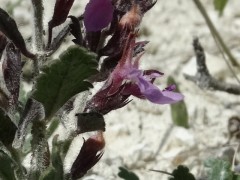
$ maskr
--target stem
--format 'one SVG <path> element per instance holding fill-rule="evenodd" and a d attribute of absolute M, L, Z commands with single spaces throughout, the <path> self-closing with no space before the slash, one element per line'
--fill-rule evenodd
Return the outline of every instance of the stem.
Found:
<path fill-rule="evenodd" d="M 47 48 L 48 50 L 51 44 L 52 38 L 52 26 L 49 22 L 48 25 L 48 37 Z"/>
<path fill-rule="evenodd" d="M 44 11 L 42 0 L 31 0 L 32 2 L 33 9 L 34 23 L 34 33 L 35 31 L 33 38 L 33 49 L 38 52 L 36 53 L 38 54 L 42 52 L 44 48 L 43 31 L 44 33 L 43 26 L 43 9 Z M 35 75 L 38 75 L 39 73 L 39 61 L 41 61 L 44 59 L 43 56 L 40 56 L 35 59 L 34 60 L 34 71 Z"/>
<path fill-rule="evenodd" d="M 173 174 L 165 171 L 159 170 L 150 169 L 150 171 L 162 173 L 168 175 L 173 176 Z"/>
<path fill-rule="evenodd" d="M 32 0 L 33 9 L 34 17 L 34 26 L 35 36 L 33 36 L 33 45 L 36 50 L 41 52 L 42 51 L 44 47 L 43 34 L 43 7 L 42 0 Z"/>
<path fill-rule="evenodd" d="M 230 51 L 228 47 L 226 45 L 219 33 L 216 29 L 208 15 L 205 9 L 202 4 L 199 0 L 193 0 L 195 4 L 201 13 L 205 20 L 210 30 L 212 35 L 213 35 L 214 39 L 216 39 L 218 45 L 219 42 L 219 44 L 224 52 L 225 52 L 228 57 L 228 59 L 232 62 L 230 63 L 234 66 L 240 67 L 237 61 Z"/>

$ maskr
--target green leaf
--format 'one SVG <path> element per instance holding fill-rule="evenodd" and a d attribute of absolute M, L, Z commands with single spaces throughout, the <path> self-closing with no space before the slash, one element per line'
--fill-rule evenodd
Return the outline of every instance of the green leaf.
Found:
<path fill-rule="evenodd" d="M 173 122 L 175 125 L 187 128 L 189 128 L 188 121 L 188 113 L 186 105 L 184 101 L 184 100 L 175 104 L 171 104 L 171 113 Z M 168 85 L 172 85 L 172 84 L 176 85 L 176 91 L 179 92 L 180 92 L 176 83 L 174 79 L 172 78 L 174 77 L 169 76 L 168 79 Z"/>
<path fill-rule="evenodd" d="M 229 0 L 214 0 L 214 3 L 215 9 L 219 11 L 219 15 L 221 16 L 228 1 Z"/>
<path fill-rule="evenodd" d="M 63 160 L 66 156 L 72 142 L 74 138 L 75 137 L 69 137 L 68 139 L 62 142 L 60 142 L 61 148 L 61 154 Z"/>
<path fill-rule="evenodd" d="M 188 168 L 186 166 L 180 165 L 172 172 L 173 177 L 169 178 L 169 180 L 195 180 L 195 177 L 190 173 Z"/>
<path fill-rule="evenodd" d="M 50 137 L 55 131 L 57 129 L 60 122 L 60 119 L 56 117 L 52 119 L 50 124 L 46 131 L 47 131 L 46 135 L 47 133 L 47 139 L 50 138 Z"/>
<path fill-rule="evenodd" d="M 66 155 L 73 139 L 72 137 L 64 141 L 58 141 L 58 135 L 55 135 L 52 141 L 52 148 L 51 159 L 51 163 L 52 165 L 47 168 L 42 174 L 40 178 L 40 180 L 63 180 L 64 178 L 64 171 L 63 162 Z"/>
<path fill-rule="evenodd" d="M 225 180 L 232 180 L 233 176 L 233 172 L 231 170 L 231 164 L 227 161 L 226 161 L 219 159 L 207 159 L 209 160 L 205 161 L 204 166 L 208 168 L 208 179 L 212 179 Z"/>
<path fill-rule="evenodd" d="M 14 167 L 13 169 L 14 163 L 10 157 L 5 153 L 1 150 L 0 151 L 0 163 L 1 161 L 0 166 L 0 179 L 9 180 L 14 180 L 16 179 L 14 173 L 15 175 L 14 171 Z"/>
<path fill-rule="evenodd" d="M 57 178 L 58 173 L 54 167 L 50 166 L 49 166 L 46 171 L 43 172 L 40 177 L 39 180 L 60 180 L 62 179 L 57 179 L 58 177 Z"/>
<path fill-rule="evenodd" d="M 6 146 L 8 146 L 12 144 L 17 128 L 13 122 L 11 120 L 5 113 L 1 108 L 0 110 L 0 141 L 2 141 L 2 143 Z"/>
<path fill-rule="evenodd" d="M 234 173 L 232 180 L 240 180 L 240 176 L 235 174 Z"/>
<path fill-rule="evenodd" d="M 54 179 L 59 180 L 57 179 L 62 180 L 63 180 L 64 175 L 63 164 L 63 160 L 64 160 L 61 156 L 61 148 L 59 148 L 59 143 L 57 142 L 58 140 L 58 135 L 57 135 L 53 138 L 52 145 L 52 158 L 51 156 L 52 161 L 52 165 L 55 170 L 54 172 L 53 169 L 51 173 L 52 175 L 50 176 L 54 176 Z"/>
<path fill-rule="evenodd" d="M 44 105 L 46 116 L 47 119 L 53 116 L 69 99 L 75 95 L 92 87 L 91 83 L 84 81 L 89 77 L 97 72 L 96 67 L 97 69 L 97 62 L 95 61 L 95 57 L 91 54 L 87 53 L 87 51 L 81 48 L 74 46 L 67 50 L 61 55 L 59 60 L 55 60 L 55 62 L 50 66 L 45 66 L 42 70 L 43 73 L 39 76 L 35 89 L 37 90 L 33 94 L 33 98 L 40 102 Z"/>
<path fill-rule="evenodd" d="M 33 135 L 29 134 L 28 135 L 25 139 L 24 143 L 22 147 L 22 152 L 25 156 L 26 155 L 31 152 L 32 148 L 31 146 L 32 136 Z"/>
<path fill-rule="evenodd" d="M 64 141 L 58 141 L 58 135 L 55 135 L 52 141 L 52 147 L 51 160 L 51 164 L 42 174 L 40 178 L 40 180 L 63 180 L 64 178 L 63 162 L 66 155 L 73 139 L 72 137 Z"/>
<path fill-rule="evenodd" d="M 29 127 L 32 127 L 29 125 L 35 122 L 35 121 L 39 121 L 43 119 L 44 119 L 44 109 L 42 104 L 37 101 L 33 99 L 29 98 L 27 101 L 27 102 L 21 115 L 18 126 L 18 129 L 16 133 L 16 136 L 13 143 L 13 147 L 17 149 L 24 146 L 25 138 L 29 132 Z M 38 133 L 38 129 L 36 132 Z"/>
<path fill-rule="evenodd" d="M 126 168 L 122 167 L 119 167 L 120 173 L 119 171 L 118 176 L 122 178 L 122 179 L 129 180 L 139 180 L 138 176 L 134 173 L 130 171 L 129 172 Z"/>
<path fill-rule="evenodd" d="M 61 178 L 63 175 L 63 160 L 61 156 L 61 152 L 62 148 L 60 148 L 58 140 L 58 135 L 57 135 L 53 138 L 52 145 L 52 157 L 51 155 L 52 163 L 53 167 L 56 169 L 59 174 L 61 174 Z"/>

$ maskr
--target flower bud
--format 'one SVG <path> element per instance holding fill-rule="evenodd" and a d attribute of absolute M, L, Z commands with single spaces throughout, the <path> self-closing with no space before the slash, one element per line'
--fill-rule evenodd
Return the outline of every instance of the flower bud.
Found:
<path fill-rule="evenodd" d="M 92 136 L 84 142 L 81 149 L 79 154 L 78 155 L 71 168 L 71 175 L 73 179 L 77 179 L 83 177 L 87 172 L 90 169 L 99 161 L 103 154 L 102 149 L 103 149 L 105 145 L 105 141 L 103 135 L 101 131 L 99 131 L 97 135 Z"/>

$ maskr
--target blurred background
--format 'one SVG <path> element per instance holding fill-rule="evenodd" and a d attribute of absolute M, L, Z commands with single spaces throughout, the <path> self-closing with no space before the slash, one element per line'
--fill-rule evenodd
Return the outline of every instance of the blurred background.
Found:
<path fill-rule="evenodd" d="M 179 0 L 172 1 L 164 0 L 159 0 L 153 8 L 145 14 L 141 25 L 138 39 L 151 41 L 146 48 L 146 52 L 141 61 L 141 69 L 156 69 L 166 74 L 155 82 L 163 89 L 167 86 L 167 77 L 172 76 L 175 80 L 178 87 L 185 97 L 184 101 L 186 105 L 188 116 L 176 118 L 180 121 L 184 118 L 188 120 L 188 128 L 180 127 L 173 123 L 170 105 L 155 105 L 148 102 L 133 98 L 133 101 L 123 108 L 110 113 L 105 116 L 107 125 L 105 134 L 106 142 L 105 153 L 100 161 L 83 179 L 88 180 L 92 179 L 105 180 L 119 179 L 118 175 L 120 165 L 125 167 L 138 175 L 140 179 L 157 180 L 163 180 L 168 179 L 168 175 L 148 170 L 152 169 L 170 172 L 180 164 L 185 164 L 196 177 L 204 177 L 203 161 L 211 157 L 228 157 L 231 161 L 239 139 L 230 137 L 228 124 L 231 117 L 239 115 L 240 109 L 239 96 L 213 90 L 201 89 L 194 83 L 185 79 L 184 74 L 195 75 L 196 71 L 196 63 L 192 43 L 194 37 L 198 37 L 206 53 L 206 60 L 210 73 L 218 80 L 225 82 L 237 83 L 228 67 L 223 59 L 219 50 L 204 19 L 193 1 Z M 232 0 L 228 2 L 222 15 L 214 8 L 213 0 L 201 0 L 210 18 L 234 56 L 240 64 L 240 0 Z M 0 7 L 8 11 L 16 21 L 20 31 L 26 39 L 31 39 L 32 27 L 31 5 L 29 0 L 0 0 Z M 70 13 L 76 16 L 81 15 L 87 0 L 76 0 Z M 45 29 L 52 15 L 55 1 L 45 1 Z M 83 142 L 75 142 L 73 148 L 68 157 L 76 156 Z M 66 42 L 54 56 L 58 58 L 59 52 L 71 45 L 71 37 Z M 234 69 L 239 77 L 240 69 Z M 230 138 L 231 146 L 226 144 Z M 55 28 L 60 30 L 62 26 Z M 70 164 L 70 160 L 66 165 Z"/>

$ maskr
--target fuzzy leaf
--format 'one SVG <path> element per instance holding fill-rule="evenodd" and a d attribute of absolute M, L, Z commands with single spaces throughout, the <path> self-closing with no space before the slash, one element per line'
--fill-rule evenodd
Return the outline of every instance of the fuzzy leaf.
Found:
<path fill-rule="evenodd" d="M 175 125 L 187 128 L 189 128 L 188 121 L 188 113 L 186 105 L 184 101 L 184 100 L 181 101 L 175 104 L 171 104 L 171 113 L 173 122 Z M 172 78 L 174 77 L 169 76 L 168 79 L 168 85 L 174 84 L 175 86 L 176 84 L 176 91 L 179 92 L 180 92 L 174 79 Z"/>
<path fill-rule="evenodd" d="M 6 146 L 8 146 L 12 144 L 17 128 L 13 122 L 11 120 L 4 112 L 1 108 L 0 110 L 0 141 L 2 141 L 2 143 Z"/>
<path fill-rule="evenodd" d="M 139 180 L 138 176 L 134 173 L 130 171 L 129 172 L 126 168 L 122 167 L 119 167 L 120 172 L 118 174 L 119 177 L 125 180 Z"/>
<path fill-rule="evenodd" d="M 188 168 L 182 165 L 179 165 L 172 173 L 173 177 L 169 178 L 169 180 L 195 180 L 195 177 L 190 173 Z"/>
<path fill-rule="evenodd" d="M 40 121 L 38 118 L 38 120 L 33 122 L 32 131 L 31 130 L 32 135 L 32 139 L 31 144 L 32 150 L 31 163 L 29 175 L 29 179 L 38 179 L 41 174 L 49 167 L 50 163 L 50 153 L 48 143 L 46 137 L 46 126 L 44 121 Z"/>
<path fill-rule="evenodd" d="M 78 129 L 78 133 L 83 133 L 87 132 L 100 130 L 105 131 L 105 122 L 103 117 L 104 116 L 96 112 L 92 112 L 88 113 L 81 113 L 77 114 L 78 120 L 77 125 Z"/>
<path fill-rule="evenodd" d="M 28 132 L 28 128 L 30 124 L 34 122 L 35 120 L 44 119 L 44 110 L 42 105 L 38 102 L 33 99 L 29 99 L 26 104 L 24 110 L 22 114 L 18 125 L 18 129 L 15 137 L 13 145 L 15 148 L 19 148 L 23 146 L 23 144 L 25 141 L 25 136 L 26 136 Z"/>
<path fill-rule="evenodd" d="M 35 55 L 28 51 L 26 47 L 26 45 L 22 36 L 18 29 L 18 28 L 14 19 L 10 17 L 8 13 L 2 9 L 0 7 L 0 31 L 4 34 L 14 43 L 16 47 L 18 47 L 25 56 L 31 58 L 35 58 Z"/>
<path fill-rule="evenodd" d="M 219 11 L 219 15 L 221 16 L 228 1 L 229 0 L 214 0 L 214 3 L 215 9 Z"/>
<path fill-rule="evenodd" d="M 2 64 L 4 80 L 6 84 L 6 86 L 11 95 L 10 102 L 11 100 L 10 105 L 16 105 L 18 101 L 20 85 L 20 81 L 21 69 L 22 69 L 21 64 L 21 55 L 19 50 L 15 47 L 13 43 L 8 43 L 6 47 L 6 54 L 3 60 L 3 64 Z"/>
<path fill-rule="evenodd" d="M 5 153 L 1 150 L 0 151 L 0 163 L 1 161 L 0 166 L 0 179 L 9 180 L 16 180 L 14 173 L 14 167 L 13 169 L 14 163 L 10 157 Z"/>
<path fill-rule="evenodd" d="M 219 159 L 207 159 L 209 160 L 205 161 L 204 166 L 208 168 L 209 169 L 208 174 L 208 179 L 212 179 L 225 180 L 232 180 L 233 176 L 233 174 L 231 170 L 231 164 L 229 162 Z"/>
<path fill-rule="evenodd" d="M 70 48 L 61 55 L 59 60 L 56 60 L 55 63 L 50 66 L 47 66 L 43 68 L 41 76 L 37 79 L 37 83 L 35 88 L 36 90 L 33 94 L 33 98 L 40 102 L 44 105 L 46 116 L 47 119 L 53 116 L 69 99 L 75 95 L 92 87 L 91 83 L 84 81 L 89 77 L 97 72 L 96 68 L 98 63 L 94 60 L 95 57 L 88 53 L 83 49 L 75 46 Z"/>

